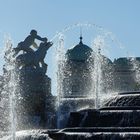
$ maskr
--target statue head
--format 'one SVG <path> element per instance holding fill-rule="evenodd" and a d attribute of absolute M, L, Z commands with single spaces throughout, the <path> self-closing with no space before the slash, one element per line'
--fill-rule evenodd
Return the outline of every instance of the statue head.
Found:
<path fill-rule="evenodd" d="M 37 35 L 37 31 L 33 29 L 32 31 L 31 29 L 30 35 L 35 36 Z"/>

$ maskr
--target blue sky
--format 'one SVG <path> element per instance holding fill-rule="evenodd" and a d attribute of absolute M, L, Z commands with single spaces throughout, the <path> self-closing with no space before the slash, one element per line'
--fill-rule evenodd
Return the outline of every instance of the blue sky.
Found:
<path fill-rule="evenodd" d="M 113 32 L 118 39 L 125 47 L 125 51 L 131 55 L 140 56 L 140 27 L 139 29 L 140 23 L 140 0 L 0 0 L 0 48 L 4 47 L 3 46 L 4 35 L 9 33 L 13 41 L 14 46 L 16 47 L 17 43 L 23 40 L 29 33 L 31 29 L 36 29 L 41 36 L 47 36 L 49 40 L 54 36 L 57 31 L 60 31 L 67 26 L 72 25 L 76 23 L 84 23 L 88 22 L 91 23 L 96 24 L 103 27 L 107 30 Z M 68 37 L 71 43 L 66 44 L 67 48 L 73 44 L 79 43 L 79 29 L 71 32 Z M 46 58 L 46 62 L 51 66 L 51 58 L 52 52 L 51 48 L 48 53 L 48 57 Z M 114 48 L 115 57 L 121 57 L 121 53 Z M 86 36 L 89 32 L 83 29 L 83 34 L 85 43 L 86 41 Z M 49 68 L 48 74 L 51 76 L 51 68 Z M 0 66 L 2 67 L 3 62 L 1 57 Z M 76 35 L 74 33 L 77 31 Z"/>

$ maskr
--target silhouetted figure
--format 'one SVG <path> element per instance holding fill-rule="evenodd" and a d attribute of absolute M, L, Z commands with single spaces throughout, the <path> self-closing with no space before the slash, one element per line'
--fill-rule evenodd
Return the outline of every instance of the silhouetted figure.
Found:
<path fill-rule="evenodd" d="M 35 39 L 45 42 L 47 42 L 47 38 L 45 37 L 43 38 L 38 35 L 37 36 L 37 31 L 35 30 L 31 30 L 30 35 L 26 37 L 24 41 L 20 42 L 16 48 L 14 48 L 15 52 L 14 56 L 16 56 L 19 52 L 20 51 L 22 50 L 26 52 L 26 53 L 31 52 L 35 51 L 29 47 L 32 46 L 35 48 L 38 48 L 37 44 L 35 43 Z"/>
<path fill-rule="evenodd" d="M 23 66 L 32 66 L 32 65 L 36 67 L 36 68 L 40 68 L 39 63 L 41 63 L 42 67 L 44 70 L 45 72 L 47 69 L 47 64 L 45 64 L 44 59 L 46 55 L 48 50 L 53 44 L 52 42 L 43 42 L 43 43 L 41 42 L 37 50 L 36 51 L 24 54 L 20 54 L 20 55 L 16 57 L 16 62 L 18 67 Z"/>

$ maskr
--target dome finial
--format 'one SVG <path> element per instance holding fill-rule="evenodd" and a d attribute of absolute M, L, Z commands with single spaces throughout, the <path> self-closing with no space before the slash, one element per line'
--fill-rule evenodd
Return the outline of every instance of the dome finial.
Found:
<path fill-rule="evenodd" d="M 81 35 L 80 37 L 80 43 L 82 43 L 82 41 L 83 37 Z"/>
<path fill-rule="evenodd" d="M 80 25 L 80 43 L 78 44 L 83 44 L 82 41 L 83 37 L 82 36 L 82 27 Z"/>

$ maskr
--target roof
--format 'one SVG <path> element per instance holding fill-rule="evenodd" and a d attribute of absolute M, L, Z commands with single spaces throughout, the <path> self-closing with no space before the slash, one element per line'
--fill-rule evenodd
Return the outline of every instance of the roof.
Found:
<path fill-rule="evenodd" d="M 89 47 L 87 45 L 83 44 L 82 39 L 82 37 L 80 37 L 80 41 L 79 44 L 78 44 L 71 49 L 68 50 L 66 54 L 68 59 L 70 60 L 79 61 L 86 61 L 89 57 L 91 54 L 93 50 Z"/>
<path fill-rule="evenodd" d="M 138 62 L 140 62 L 140 57 L 121 57 L 123 58 L 119 58 L 115 60 L 114 61 L 115 66 L 116 65 L 125 66 L 130 66 L 137 61 Z"/>

